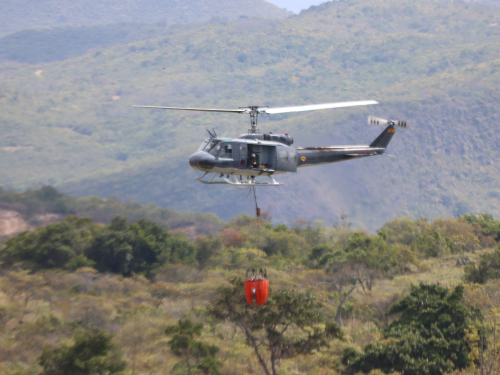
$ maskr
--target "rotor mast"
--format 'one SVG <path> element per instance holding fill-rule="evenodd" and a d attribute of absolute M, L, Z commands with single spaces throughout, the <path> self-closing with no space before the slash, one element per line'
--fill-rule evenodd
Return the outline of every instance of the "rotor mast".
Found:
<path fill-rule="evenodd" d="M 242 109 L 246 109 L 246 114 L 247 112 L 250 116 L 250 122 L 251 128 L 247 130 L 249 134 L 256 134 L 260 132 L 257 128 L 258 122 L 258 117 L 259 113 L 264 112 L 266 111 L 264 110 L 260 110 L 260 108 L 268 108 L 268 106 L 250 106 L 248 107 L 239 107 Z"/>

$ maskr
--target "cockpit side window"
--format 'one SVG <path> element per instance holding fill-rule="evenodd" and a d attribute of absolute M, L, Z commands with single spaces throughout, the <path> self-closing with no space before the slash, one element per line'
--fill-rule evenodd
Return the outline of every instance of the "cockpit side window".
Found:
<path fill-rule="evenodd" d="M 222 146 L 222 150 L 219 156 L 220 158 L 233 159 L 232 148 L 232 144 L 230 143 L 223 143 Z"/>

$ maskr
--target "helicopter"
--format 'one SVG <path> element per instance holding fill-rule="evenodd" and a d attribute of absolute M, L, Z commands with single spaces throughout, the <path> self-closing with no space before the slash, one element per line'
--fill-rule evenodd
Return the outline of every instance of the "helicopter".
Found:
<path fill-rule="evenodd" d="M 368 123 L 374 125 L 387 125 L 381 134 L 369 145 L 360 145 L 317 147 L 292 147 L 294 140 L 288 133 L 283 134 L 261 133 L 257 128 L 258 116 L 262 114 L 276 114 L 379 104 L 372 100 L 361 101 L 343 102 L 275 108 L 270 108 L 266 106 L 250 106 L 237 109 L 212 109 L 134 105 L 131 107 L 156 109 L 249 114 L 251 127 L 247 133 L 234 138 L 219 137 L 214 130 L 208 130 L 209 138 L 205 139 L 197 151 L 189 157 L 189 166 L 195 170 L 204 172 L 203 176 L 195 178 L 203 184 L 223 184 L 241 187 L 272 186 L 282 186 L 283 184 L 275 180 L 274 176 L 287 173 L 295 173 L 300 168 L 375 156 L 383 155 L 396 130 L 395 127 L 407 128 L 406 121 L 392 121 L 369 116 Z M 261 181 L 260 177 L 268 177 L 271 181 Z"/>

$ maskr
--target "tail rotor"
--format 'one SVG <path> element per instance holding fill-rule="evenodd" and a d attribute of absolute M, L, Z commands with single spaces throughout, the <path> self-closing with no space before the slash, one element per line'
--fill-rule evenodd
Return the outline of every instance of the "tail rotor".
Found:
<path fill-rule="evenodd" d="M 396 120 L 388 120 L 372 116 L 368 116 L 368 124 L 371 125 L 378 125 L 376 126 L 383 125 L 390 125 L 403 128 L 408 128 L 408 125 L 406 121 Z"/>

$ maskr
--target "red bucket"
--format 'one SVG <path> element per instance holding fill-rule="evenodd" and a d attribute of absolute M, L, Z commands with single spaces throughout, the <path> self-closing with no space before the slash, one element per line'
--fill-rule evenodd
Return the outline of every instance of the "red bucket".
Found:
<path fill-rule="evenodd" d="M 249 305 L 253 305 L 254 296 L 257 304 L 258 305 L 262 305 L 266 303 L 268 298 L 269 292 L 269 281 L 260 277 L 253 277 L 245 281 L 245 292 L 247 301 Z"/>

